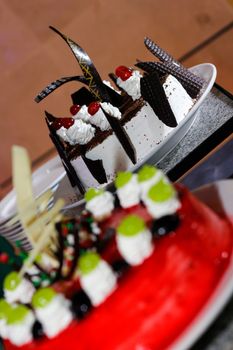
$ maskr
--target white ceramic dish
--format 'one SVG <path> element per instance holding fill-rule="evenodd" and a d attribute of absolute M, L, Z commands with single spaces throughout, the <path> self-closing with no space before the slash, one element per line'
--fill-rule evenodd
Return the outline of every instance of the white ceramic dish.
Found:
<path fill-rule="evenodd" d="M 52 190 L 65 175 L 65 171 L 59 156 L 57 156 L 47 162 L 40 167 L 32 174 L 32 178 L 33 190 L 35 198 L 39 197 L 43 193 L 50 188 Z M 8 219 L 16 213 L 16 197 L 15 192 L 13 189 L 8 195 L 1 200 L 0 205 L 0 223 L 1 223 Z"/>
<path fill-rule="evenodd" d="M 214 321 L 227 303 L 233 294 L 233 256 L 232 256 L 228 267 L 218 285 L 206 304 L 201 310 L 193 321 L 173 344 L 168 350 L 187 350 L 193 345 Z M 233 234 L 233 208 L 232 204 L 233 200 L 233 180 L 223 180 L 211 185 L 207 185 L 200 188 L 194 192 L 195 195 L 218 213 L 223 213 L 228 217 L 232 224 L 232 236 Z"/>
<path fill-rule="evenodd" d="M 216 68 L 213 64 L 207 63 L 203 63 L 190 68 L 190 71 L 201 77 L 206 81 L 206 85 L 205 85 L 199 98 L 193 107 L 188 114 L 179 124 L 176 128 L 172 130 L 164 140 L 144 158 L 142 162 L 139 162 L 129 170 L 131 171 L 135 171 L 139 168 L 146 163 L 155 164 L 159 161 L 175 147 L 181 140 L 186 134 L 193 123 L 196 117 L 196 113 L 198 109 L 205 99 L 210 91 L 215 81 L 217 72 Z M 55 199 L 61 198 L 65 199 L 66 203 L 65 209 L 71 209 L 83 205 L 84 201 L 81 199 L 77 199 L 77 196 L 70 185 L 66 175 L 62 181 L 61 181 L 55 194 Z"/>

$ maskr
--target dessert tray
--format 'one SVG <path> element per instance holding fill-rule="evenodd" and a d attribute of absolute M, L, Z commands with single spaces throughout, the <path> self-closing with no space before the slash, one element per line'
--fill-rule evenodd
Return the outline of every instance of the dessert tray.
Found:
<path fill-rule="evenodd" d="M 198 110 L 212 88 L 216 78 L 217 72 L 216 68 L 213 64 L 207 63 L 203 63 L 190 68 L 190 71 L 203 78 L 207 82 L 203 89 L 199 98 L 193 107 L 188 114 L 179 124 L 176 128 L 165 127 L 169 129 L 169 133 L 164 140 L 160 143 L 144 158 L 142 162 L 139 162 L 130 169 L 130 171 L 135 171 L 143 165 L 144 163 L 155 164 L 168 154 L 182 139 L 186 134 L 194 122 L 198 112 Z M 65 176 L 60 182 L 56 191 L 55 192 L 55 199 L 62 198 L 66 201 L 66 205 L 64 209 L 69 209 L 75 208 L 83 204 L 82 196 L 78 193 L 74 193 L 74 190 L 71 186 L 67 176 Z M 109 183 L 108 186 L 112 186 Z"/>

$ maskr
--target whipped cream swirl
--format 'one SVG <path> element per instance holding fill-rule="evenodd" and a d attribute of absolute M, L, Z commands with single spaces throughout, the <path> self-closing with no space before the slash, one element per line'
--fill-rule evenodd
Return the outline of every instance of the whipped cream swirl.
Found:
<path fill-rule="evenodd" d="M 99 219 L 104 218 L 110 215 L 114 208 L 114 197 L 110 192 L 106 191 L 104 193 L 100 194 L 92 199 L 86 203 L 86 209 L 91 212 L 96 219 Z"/>
<path fill-rule="evenodd" d="M 140 188 L 138 184 L 137 177 L 137 175 L 132 175 L 132 177 L 124 186 L 117 189 L 117 194 L 120 201 L 120 203 L 123 208 L 127 208 L 138 204 L 140 201 Z"/>
<path fill-rule="evenodd" d="M 140 80 L 142 77 L 141 73 L 139 71 L 135 70 L 131 73 L 133 74 L 125 81 L 124 81 L 119 77 L 117 78 L 117 82 L 118 86 L 122 88 L 129 96 L 131 96 L 134 101 L 140 98 L 141 96 L 140 84 Z"/>
<path fill-rule="evenodd" d="M 32 283 L 27 280 L 23 278 L 19 285 L 13 290 L 4 289 L 4 295 L 7 302 L 11 304 L 16 302 L 20 302 L 24 304 L 26 304 L 30 303 L 33 295 L 35 291 L 35 289 Z"/>
<path fill-rule="evenodd" d="M 12 344 L 19 346 L 21 346 L 32 341 L 32 328 L 35 321 L 35 317 L 33 313 L 29 311 L 24 320 L 19 323 L 12 324 L 8 325 L 8 331 L 7 333 L 8 337 Z"/>
<path fill-rule="evenodd" d="M 74 123 L 71 127 L 67 129 L 63 127 L 61 127 L 58 131 L 57 129 L 57 134 L 66 142 L 67 142 L 72 145 L 80 144 L 81 145 L 87 144 L 94 136 L 95 132 L 95 128 L 79 119 L 75 119 Z"/>

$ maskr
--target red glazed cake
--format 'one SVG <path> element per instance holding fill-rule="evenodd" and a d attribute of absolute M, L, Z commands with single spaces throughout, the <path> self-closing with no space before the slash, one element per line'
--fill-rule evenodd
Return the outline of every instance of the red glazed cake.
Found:
<path fill-rule="evenodd" d="M 180 186 L 174 187 L 160 171 L 152 167 L 146 166 L 136 175 L 129 173 L 120 173 L 116 179 L 116 194 L 90 189 L 86 194 L 86 210 L 79 218 L 65 219 L 57 225 L 60 247 L 56 255 L 60 257 L 59 269 L 50 274 L 50 286 L 46 287 L 35 279 L 27 277 L 27 283 L 32 283 L 34 290 L 31 297 L 23 302 L 25 310 L 21 312 L 19 317 L 15 316 L 7 308 L 12 301 L 17 304 L 22 297 L 11 294 L 23 283 L 15 276 L 8 276 L 4 284 L 7 303 L 4 307 L 5 312 L 0 313 L 0 323 L 5 319 L 6 338 L 15 339 L 7 331 L 7 326 L 12 330 L 31 313 L 35 320 L 31 324 L 33 337 L 28 336 L 30 340 L 20 346 L 21 350 L 37 349 L 44 350 L 60 350 L 68 346 L 70 350 L 132 350 L 162 350 L 171 348 L 172 344 L 198 314 L 217 286 L 228 265 L 232 250 L 232 228 L 230 224 L 196 199 L 189 191 Z M 15 350 L 19 348 L 8 339 L 4 339 L 5 350 Z M 13 310 L 17 311 L 17 307 L 13 305 Z"/>

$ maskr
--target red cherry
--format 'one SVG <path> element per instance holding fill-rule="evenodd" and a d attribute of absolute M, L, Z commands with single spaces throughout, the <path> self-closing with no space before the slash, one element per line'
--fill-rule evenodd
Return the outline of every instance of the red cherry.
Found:
<path fill-rule="evenodd" d="M 81 106 L 77 104 L 75 104 L 70 107 L 70 112 L 72 115 L 76 115 L 79 111 L 81 108 Z"/>
<path fill-rule="evenodd" d="M 71 127 L 74 123 L 74 119 L 72 118 L 56 118 L 56 119 L 52 124 L 52 125 L 56 131 L 57 130 L 60 129 L 62 126 L 67 129 L 69 129 L 69 127 Z"/>
<path fill-rule="evenodd" d="M 9 260 L 9 258 L 8 254 L 4 253 L 1 253 L 0 256 L 0 263 L 6 264 Z"/>
<path fill-rule="evenodd" d="M 95 101 L 93 102 L 91 102 L 88 107 L 88 113 L 93 116 L 96 112 L 97 113 L 100 107 L 100 103 Z"/>
<path fill-rule="evenodd" d="M 132 76 L 132 70 L 125 66 L 120 66 L 116 68 L 115 73 L 117 76 L 117 77 L 121 78 L 121 80 L 125 81 Z"/>

